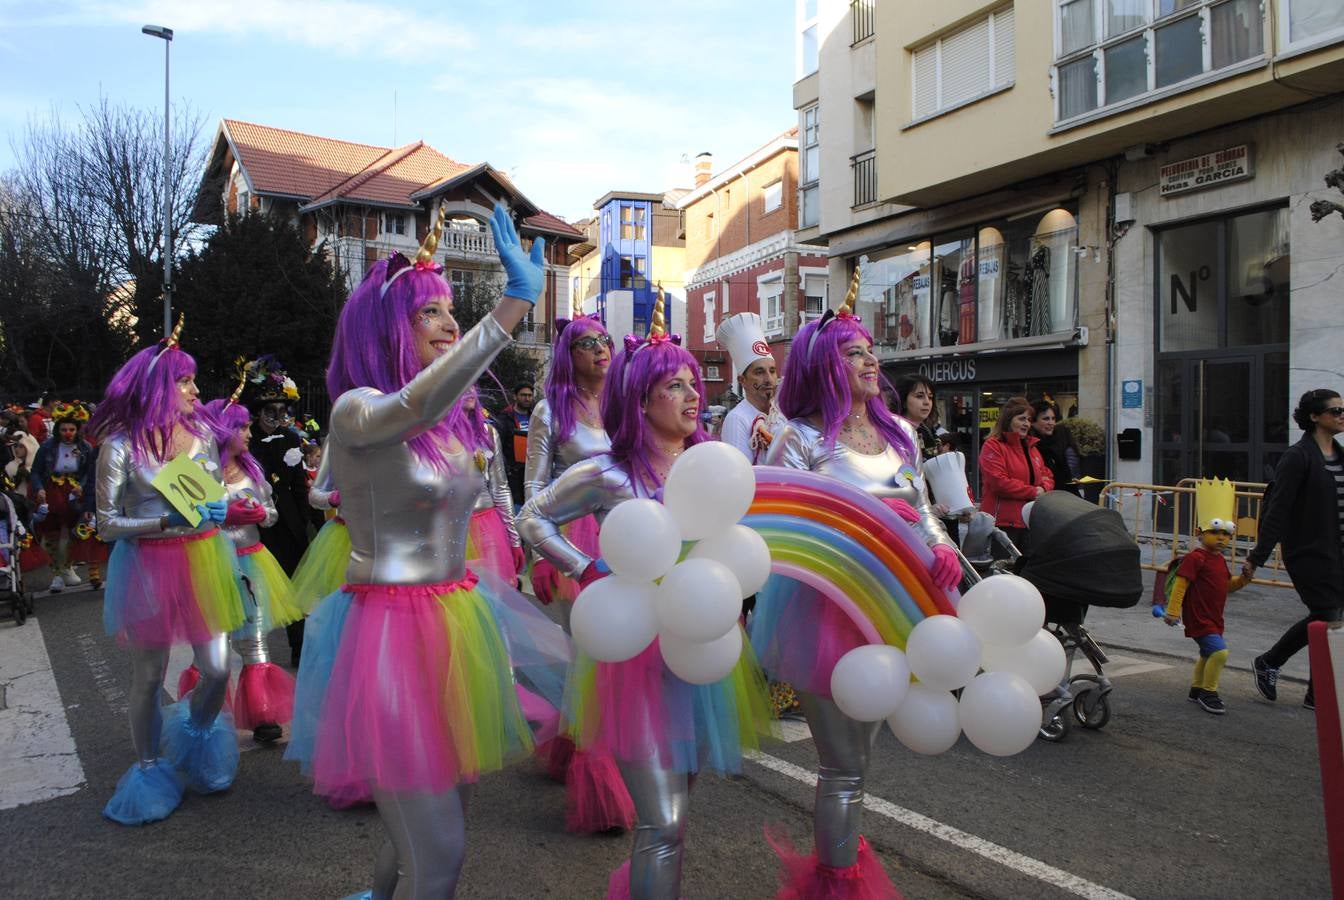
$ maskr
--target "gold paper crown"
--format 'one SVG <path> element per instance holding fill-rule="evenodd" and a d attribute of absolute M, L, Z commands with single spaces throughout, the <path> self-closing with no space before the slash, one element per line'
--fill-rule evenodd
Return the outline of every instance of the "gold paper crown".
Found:
<path fill-rule="evenodd" d="M 666 336 L 665 319 L 664 315 L 665 305 L 663 289 L 660 282 L 657 285 L 657 294 L 648 335 L 650 338 Z"/>
<path fill-rule="evenodd" d="M 438 245 L 446 219 L 446 206 L 442 204 L 438 208 L 435 220 L 417 253 L 414 262 L 420 268 L 433 264 L 433 257 Z"/>
<path fill-rule="evenodd" d="M 1235 487 L 1228 479 L 1201 479 L 1195 482 L 1195 510 L 1197 527 L 1202 531 L 1210 530 L 1217 525 L 1223 526 L 1222 530 L 1235 530 Z"/>
<path fill-rule="evenodd" d="M 861 273 L 861 269 L 857 264 L 853 273 L 848 291 L 842 304 L 837 313 L 838 316 L 853 315 L 853 304 L 857 297 L 860 287 Z"/>

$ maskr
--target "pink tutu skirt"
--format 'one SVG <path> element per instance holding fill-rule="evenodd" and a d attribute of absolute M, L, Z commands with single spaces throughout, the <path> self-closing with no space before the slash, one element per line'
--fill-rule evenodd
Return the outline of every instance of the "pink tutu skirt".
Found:
<path fill-rule="evenodd" d="M 533 741 L 516 693 L 509 655 L 497 620 L 473 573 L 456 582 L 422 585 L 355 584 L 323 602 L 343 608 L 348 597 L 348 610 L 334 622 L 340 633 L 331 635 L 335 650 L 325 685 L 312 684 L 311 677 L 324 678 L 323 665 L 310 665 L 306 651 L 298 685 L 299 702 L 321 695 L 311 750 L 311 770 L 317 794 L 334 797 L 368 796 L 372 791 L 439 793 L 529 754 Z M 296 708 L 296 722 L 305 714 Z"/>
<path fill-rule="evenodd" d="M 116 541 L 109 561 L 104 598 L 104 622 L 107 633 L 136 646 L 165 648 L 179 643 L 198 644 L 239 627 L 245 621 L 239 573 L 233 544 L 216 529 L 169 538 L 130 538 Z"/>
<path fill-rule="evenodd" d="M 600 523 L 591 514 L 562 525 L 561 531 L 568 541 L 583 553 L 591 558 L 596 559 L 601 555 L 599 541 Z M 576 599 L 581 589 L 577 580 L 556 573 L 556 589 L 552 598 L 571 603 Z"/>
<path fill-rule="evenodd" d="M 475 510 L 470 519 L 468 532 L 466 556 L 469 566 L 476 571 L 489 571 L 507 583 L 513 583 L 517 575 L 513 562 L 512 547 L 507 528 L 498 510 L 493 508 Z"/>
<path fill-rule="evenodd" d="M 837 661 L 851 650 L 869 643 L 845 611 L 812 588 L 790 579 L 772 578 L 757 596 L 757 603 L 751 622 L 751 639 L 763 667 L 772 679 L 790 684 L 797 690 L 829 698 L 831 677 Z"/>

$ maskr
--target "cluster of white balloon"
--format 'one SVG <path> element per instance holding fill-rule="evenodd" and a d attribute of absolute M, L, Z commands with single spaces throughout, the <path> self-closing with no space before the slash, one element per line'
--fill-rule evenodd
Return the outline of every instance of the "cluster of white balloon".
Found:
<path fill-rule="evenodd" d="M 937 615 L 922 620 L 910 631 L 905 652 L 887 645 L 869 645 L 853 649 L 838 661 L 831 680 L 832 697 L 843 712 L 859 721 L 877 722 L 885 719 L 898 739 L 908 748 L 922 754 L 939 754 L 951 748 L 963 732 L 975 747 L 994 756 L 1018 754 L 1032 743 L 1042 722 L 1039 696 L 1052 690 L 1064 676 L 1067 661 L 1060 641 L 1040 626 L 1044 619 L 1044 601 L 1034 585 L 1015 575 L 997 575 L 979 582 L 963 595 L 955 616 Z M 960 700 L 951 692 L 962 688 Z"/>
<path fill-rule="evenodd" d="M 738 624 L 743 599 L 761 589 L 770 573 L 771 557 L 764 541 L 754 530 L 736 523 L 745 515 L 755 494 L 755 479 L 749 463 L 735 448 L 718 442 L 704 442 L 685 451 L 671 468 L 664 487 L 664 503 L 648 499 L 627 500 L 610 511 L 602 525 L 599 539 L 602 558 L 613 574 L 586 586 L 576 600 L 570 620 L 574 644 L 597 661 L 616 662 L 627 660 L 646 650 L 656 636 L 667 667 L 680 678 L 694 684 L 710 684 L 730 674 L 742 652 L 742 634 Z M 694 542 L 683 560 L 683 542 Z"/>

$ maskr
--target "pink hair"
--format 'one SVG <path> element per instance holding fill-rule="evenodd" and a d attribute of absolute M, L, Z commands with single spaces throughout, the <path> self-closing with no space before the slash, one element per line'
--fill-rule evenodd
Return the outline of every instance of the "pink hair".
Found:
<path fill-rule="evenodd" d="M 223 470 L 227 469 L 231 463 L 241 468 L 254 483 L 261 483 L 265 478 L 263 469 L 245 445 L 239 453 L 234 449 L 239 429 L 251 422 L 251 415 L 245 406 L 221 398 L 211 401 L 204 406 L 205 415 L 210 423 L 218 447 Z"/>
<path fill-rule="evenodd" d="M 570 322 L 556 339 L 549 371 L 546 377 L 544 393 L 552 418 L 554 440 L 558 445 L 571 438 L 577 425 L 574 409 L 578 397 L 572 355 L 572 343 L 587 334 L 602 336 L 609 334 L 602 323 L 594 317 L 584 316 Z"/>
<path fill-rule="evenodd" d="M 372 265 L 343 308 L 337 326 L 326 380 L 329 394 L 334 403 L 344 392 L 361 387 L 371 387 L 385 394 L 397 393 L 423 368 L 417 356 L 412 320 L 418 310 L 433 302 L 452 302 L 452 287 L 437 273 L 427 270 L 404 271 L 383 291 L 389 260 L 380 260 Z M 408 445 L 417 459 L 441 471 L 452 468 L 443 449 L 450 441 L 452 433 L 446 418 L 409 440 Z"/>
<path fill-rule="evenodd" d="M 841 316 L 830 320 L 825 328 L 819 330 L 820 322 L 814 321 L 803 327 L 794 339 L 786 365 L 786 371 L 777 397 L 780 410 L 789 419 L 821 415 L 825 440 L 833 447 L 840 427 L 852 408 L 853 401 L 849 383 L 849 367 L 839 350 L 842 345 L 858 337 L 872 344 L 872 336 L 857 317 Z M 917 459 L 917 450 L 912 440 L 883 401 L 880 392 L 866 401 L 865 407 L 873 424 L 886 440 L 906 460 Z"/>
<path fill-rule="evenodd" d="M 179 409 L 178 379 L 196 374 L 196 360 L 180 348 L 164 349 L 161 343 L 136 352 L 113 376 L 86 429 L 99 443 L 117 434 L 124 434 L 130 441 L 133 459 L 139 464 L 165 461 L 171 449 L 173 428 L 181 425 L 198 438 L 209 438 L 212 433 L 206 418 L 196 413 L 185 415 Z"/>
<path fill-rule="evenodd" d="M 653 494 L 663 486 L 652 465 L 653 445 L 643 407 L 653 389 L 685 366 L 692 374 L 693 387 L 699 395 L 699 414 L 705 410 L 705 393 L 697 361 L 688 351 L 669 341 L 640 346 L 638 352 L 624 351 L 616 355 L 606 378 L 601 404 L 603 425 L 611 440 L 611 455 L 645 493 Z M 697 419 L 697 429 L 685 441 L 686 448 L 709 439 Z"/>
<path fill-rule="evenodd" d="M 490 434 L 486 417 L 479 401 L 479 393 L 477 387 L 473 386 L 455 403 L 446 421 L 451 432 L 468 452 L 493 449 L 493 440 Z M 474 409 L 467 409 L 466 404 L 469 399 L 477 399 Z"/>

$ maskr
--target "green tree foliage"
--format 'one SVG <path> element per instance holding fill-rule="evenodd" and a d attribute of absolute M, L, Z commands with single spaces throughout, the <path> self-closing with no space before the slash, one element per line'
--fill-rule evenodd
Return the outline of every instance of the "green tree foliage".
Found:
<path fill-rule="evenodd" d="M 337 317 L 346 295 L 344 281 L 321 247 L 313 249 L 291 222 L 266 215 L 231 216 L 199 250 L 188 254 L 178 266 L 175 308 L 186 313 L 184 345 L 198 361 L 198 381 L 204 399 L 228 395 L 235 385 L 235 359 L 274 353 L 299 386 L 301 411 L 323 412 L 327 407 L 324 379 Z"/>

